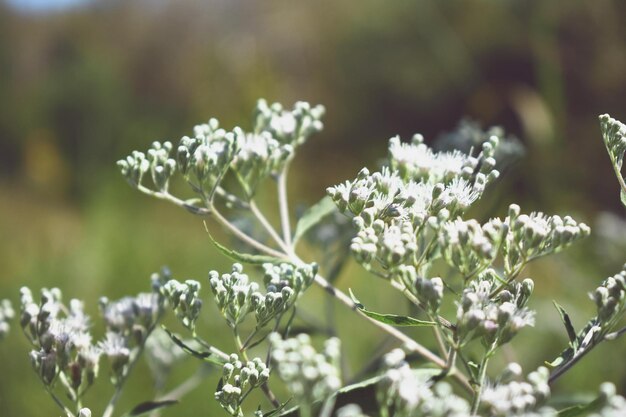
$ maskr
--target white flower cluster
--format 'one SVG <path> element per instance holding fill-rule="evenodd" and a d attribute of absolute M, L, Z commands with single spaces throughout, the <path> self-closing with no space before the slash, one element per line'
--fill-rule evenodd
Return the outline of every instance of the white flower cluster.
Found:
<path fill-rule="evenodd" d="M 392 409 L 394 417 L 419 417 L 423 416 L 436 417 L 470 417 L 470 406 L 466 400 L 454 394 L 449 384 L 441 382 L 433 386 L 429 380 L 429 376 L 415 372 L 405 360 L 405 353 L 400 349 L 395 349 L 386 355 L 384 359 L 387 369 L 377 388 L 377 398 L 379 406 L 387 416 Z"/>
<path fill-rule="evenodd" d="M 550 397 L 550 389 L 548 383 L 549 373 L 548 369 L 544 367 L 540 367 L 536 371 L 529 374 L 525 382 L 512 381 L 508 383 L 488 387 L 483 390 L 481 397 L 481 406 L 488 415 L 495 417 L 504 417 L 513 416 L 517 417 L 534 415 L 539 416 L 556 416 L 556 410 L 542 405 Z"/>
<path fill-rule="evenodd" d="M 201 285 L 198 281 L 192 280 L 187 280 L 183 283 L 176 280 L 169 280 L 162 288 L 162 292 L 168 301 L 170 305 L 184 326 L 193 332 L 195 331 L 195 324 L 200 314 L 202 306 L 202 301 L 198 296 Z"/>
<path fill-rule="evenodd" d="M 448 216 L 462 212 L 478 199 L 479 194 L 466 179 L 457 178 L 446 184 L 440 183 L 434 184 L 410 180 L 405 182 L 396 171 L 383 167 L 382 171 L 371 174 L 367 168 L 363 168 L 354 181 L 327 188 L 327 192 L 342 213 L 347 211 L 360 218 L 355 225 L 360 228 L 371 226 L 375 220 L 379 219 L 387 223 L 394 221 L 410 221 L 416 224 L 421 224 L 430 216 L 435 216 L 444 209 L 448 212 Z"/>
<path fill-rule="evenodd" d="M 90 324 L 89 317 L 83 312 L 83 303 L 75 299 L 70 300 L 69 306 L 63 305 L 61 292 L 58 288 L 49 289 L 42 289 L 40 303 L 35 303 L 30 289 L 24 287 L 20 290 L 21 298 L 21 312 L 20 323 L 24 331 L 34 348 L 30 353 L 31 363 L 44 385 L 52 385 L 60 374 L 70 383 L 67 388 L 75 391 L 87 389 L 93 382 L 98 373 L 100 353 L 100 349 L 92 344 L 92 337 L 88 330 Z"/>
<path fill-rule="evenodd" d="M 314 402 L 325 398 L 337 391 L 341 386 L 341 381 L 339 368 L 340 350 L 340 341 L 336 338 L 326 339 L 323 351 L 319 353 L 312 347 L 310 337 L 304 333 L 292 338 L 283 340 L 279 334 L 273 332 L 269 337 L 271 348 L 271 361 L 273 369 L 286 386 L 290 393 L 302 404 L 310 406 Z"/>
<path fill-rule="evenodd" d="M 513 203 L 509 208 L 509 215 L 505 221 L 509 229 L 503 245 L 505 268 L 509 273 L 525 263 L 535 258 L 560 251 L 574 242 L 590 234 L 590 229 L 585 223 L 578 223 L 568 215 L 563 218 L 557 215 L 549 216 L 535 211 L 529 215 L 520 214 L 520 207 Z"/>
<path fill-rule="evenodd" d="M 494 136 L 484 143 L 482 152 L 475 157 L 457 152 L 435 152 L 424 144 L 421 136 L 416 134 L 411 144 L 402 144 L 397 136 L 389 141 L 389 165 L 372 174 L 365 168 L 359 172 L 356 179 L 327 189 L 327 193 L 333 200 L 341 212 L 348 212 L 355 216 L 353 222 L 358 230 L 350 248 L 359 262 L 370 270 L 375 259 L 383 269 L 393 272 L 395 268 L 403 264 L 415 265 L 428 263 L 438 256 L 438 241 L 433 244 L 422 243 L 432 241 L 424 235 L 435 236 L 441 224 L 464 213 L 483 194 L 486 185 L 498 177 L 493 156 L 499 139 Z"/>
<path fill-rule="evenodd" d="M 262 385 L 269 379 L 270 371 L 264 362 L 259 358 L 255 358 L 249 361 L 244 364 L 239 358 L 237 354 L 231 354 L 228 362 L 223 365 L 222 372 L 222 377 L 215 393 L 215 398 L 223 408 L 230 414 L 234 416 L 241 416 L 241 403 L 249 391 Z"/>
<path fill-rule="evenodd" d="M 495 298 L 490 296 L 498 282 L 485 278 L 493 273 L 488 269 L 476 281 L 472 281 L 464 290 L 457 309 L 457 334 L 462 344 L 477 337 L 482 337 L 488 347 L 494 343 L 501 345 L 511 340 L 522 328 L 534 325 L 534 312 L 528 310 L 525 306 L 532 292 L 533 284 L 529 278 L 520 283 L 513 284 L 506 290 L 501 291 Z"/>
<path fill-rule="evenodd" d="M 10 329 L 9 321 L 13 319 L 15 315 L 15 313 L 12 307 L 10 300 L 6 299 L 0 301 L 0 341 L 4 338 Z"/>
<path fill-rule="evenodd" d="M 421 182 L 440 183 L 448 183 L 457 178 L 462 178 L 473 183 L 475 189 L 481 192 L 487 184 L 498 177 L 499 173 L 495 169 L 496 162 L 493 157 L 500 138 L 493 136 L 482 145 L 482 152 L 476 158 L 458 151 L 444 152 L 435 152 L 424 143 L 422 135 L 416 134 L 409 143 L 401 143 L 399 136 L 392 138 L 389 143 L 389 159 L 391 168 L 397 171 L 403 179 Z"/>
<path fill-rule="evenodd" d="M 304 102 L 298 102 L 290 112 L 277 103 L 270 105 L 264 100 L 259 100 L 255 109 L 253 132 L 246 132 L 238 126 L 231 131 L 220 128 L 218 120 L 212 118 L 206 123 L 194 127 L 192 136 L 186 136 L 181 139 L 174 156 L 170 156 L 173 146 L 171 142 L 154 142 L 150 150 L 146 153 L 135 151 L 128 157 L 117 162 L 119 169 L 133 187 L 143 186 L 142 181 L 146 173 L 150 172 L 155 189 L 159 193 L 167 193 L 170 179 L 178 169 L 196 194 L 204 201 L 212 198 L 228 169 L 232 169 L 243 188 L 247 199 L 252 197 L 260 181 L 271 175 L 279 173 L 293 156 L 295 148 L 305 142 L 310 135 L 321 130 L 323 126 L 321 121 L 324 111 L 322 106 L 312 106 Z"/>
<path fill-rule="evenodd" d="M 621 168 L 623 160 L 624 154 L 626 151 L 626 125 L 623 123 L 611 117 L 607 114 L 604 114 L 599 117 L 602 135 L 605 145 L 613 163 L 619 168 Z"/>
<path fill-rule="evenodd" d="M 500 244 L 507 230 L 507 226 L 500 219 L 492 219 L 482 226 L 475 220 L 463 220 L 459 218 L 445 223 L 441 226 L 439 237 L 443 257 L 448 264 L 459 271 L 466 280 L 481 272 L 493 262 L 499 250 Z"/>

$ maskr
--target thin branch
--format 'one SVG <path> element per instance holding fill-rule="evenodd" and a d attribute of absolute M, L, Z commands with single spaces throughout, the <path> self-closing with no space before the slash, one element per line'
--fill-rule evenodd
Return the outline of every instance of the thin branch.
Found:
<path fill-rule="evenodd" d="M 287 176 L 289 165 L 287 162 L 282 172 L 278 176 L 277 183 L 279 208 L 283 238 L 286 245 L 291 248 L 292 248 L 290 219 L 288 206 L 287 191 Z"/>
<path fill-rule="evenodd" d="M 278 234 L 274 228 L 269 222 L 258 208 L 254 200 L 250 200 L 250 209 L 253 214 L 261 224 L 270 236 L 279 246 L 285 253 L 291 256 L 293 254 L 293 250 L 286 244 Z"/>
<path fill-rule="evenodd" d="M 215 219 L 220 224 L 228 230 L 240 240 L 245 243 L 254 248 L 264 253 L 269 255 L 280 259 L 285 258 L 285 254 L 277 251 L 261 243 L 244 233 L 231 223 L 217 210 L 212 205 L 211 212 Z"/>

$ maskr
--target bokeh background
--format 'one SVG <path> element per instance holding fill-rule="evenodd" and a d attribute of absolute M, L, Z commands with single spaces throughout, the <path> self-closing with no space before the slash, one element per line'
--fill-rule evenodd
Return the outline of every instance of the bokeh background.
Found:
<path fill-rule="evenodd" d="M 353 177 L 362 166 L 375 167 L 385 154 L 388 137 L 422 132 L 430 143 L 440 134 L 451 130 L 466 116 L 485 126 L 501 125 L 525 144 L 525 156 L 509 167 L 474 215 L 481 219 L 505 215 L 508 204 L 518 202 L 525 211 L 570 214 L 592 226 L 593 236 L 560 255 L 533 263 L 525 273 L 536 281 L 538 325 L 519 336 L 501 362 L 514 358 L 530 370 L 553 358 L 566 344 L 566 336 L 550 300 L 556 299 L 569 310 L 577 327 L 595 313 L 586 294 L 626 262 L 626 226 L 615 179 L 599 133 L 597 115 L 607 112 L 619 119 L 626 120 L 626 3 L 618 1 L 362 1 L 124 0 L 2 0 L 0 6 L 0 296 L 17 302 L 19 287 L 59 286 L 67 298 L 81 297 L 96 318 L 98 296 L 118 297 L 148 289 L 150 273 L 167 264 L 178 278 L 204 279 L 209 269 L 227 270 L 230 261 L 215 253 L 198 218 L 133 191 L 118 173 L 114 162 L 135 149 L 146 149 L 152 140 L 177 140 L 195 124 L 217 116 L 224 126 L 248 125 L 252 107 L 259 96 L 289 105 L 298 99 L 326 105 L 325 130 L 304 146 L 289 181 L 292 208 L 318 201 L 328 186 Z M 0 414 L 7 416 L 58 415 L 29 366 L 27 344 L 16 324 L 10 337 L 0 344 Z M 599 381 L 610 380 L 626 391 L 626 345 L 623 340 L 601 346 L 555 386 L 556 396 L 567 391 L 594 392 Z M 383 335 L 363 325 L 346 310 L 340 305 L 332 310 L 345 346 L 347 375 L 354 375 L 372 354 Z M 353 264 L 336 281 L 341 288 L 353 287 L 369 307 L 390 311 L 398 308 L 391 292 Z M 166 415 L 189 415 L 196 410 L 208 410 L 206 415 L 220 415 L 212 396 L 217 378 L 213 377 Z M 142 363 L 132 379 L 119 411 L 152 397 L 148 371 Z M 208 339 L 229 350 L 228 332 L 208 306 L 203 323 Z M 309 319 L 323 321 L 328 315 L 322 293 L 314 289 L 303 300 L 311 309 Z M 103 378 L 85 400 L 97 414 L 112 391 Z M 197 363 L 188 360 L 175 373 L 172 384 L 193 371 Z"/>

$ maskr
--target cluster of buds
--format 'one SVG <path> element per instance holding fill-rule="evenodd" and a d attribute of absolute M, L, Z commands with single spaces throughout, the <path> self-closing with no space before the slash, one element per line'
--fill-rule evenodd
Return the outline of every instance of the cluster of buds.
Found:
<path fill-rule="evenodd" d="M 269 292 L 272 287 L 279 291 L 286 287 L 291 287 L 298 295 L 305 291 L 313 282 L 318 271 L 318 266 L 316 263 L 296 265 L 288 263 L 275 264 L 267 263 L 263 264 L 264 274 L 264 283 Z"/>
<path fill-rule="evenodd" d="M 380 409 L 388 416 L 393 409 L 393 417 L 406 417 L 421 416 L 444 417 L 452 416 L 465 417 L 470 415 L 470 407 L 467 401 L 455 395 L 450 385 L 444 382 L 440 382 L 433 386 L 427 375 L 415 372 L 405 360 L 405 353 L 400 349 L 395 349 L 384 356 L 385 372 L 377 387 L 377 399 Z"/>
<path fill-rule="evenodd" d="M 5 300 L 0 300 L 0 341 L 4 338 L 10 329 L 9 321 L 13 319 L 15 315 L 15 313 L 12 307 L 11 302 L 7 299 L 3 299 Z"/>
<path fill-rule="evenodd" d="M 509 215 L 505 221 L 509 229 L 503 247 L 506 271 L 510 273 L 524 263 L 541 256 L 560 251 L 574 242 L 590 234 L 590 229 L 585 223 L 578 223 L 568 215 L 563 218 L 557 215 L 549 216 L 535 211 L 529 215 L 520 214 L 520 207 L 513 203 L 509 208 Z"/>
<path fill-rule="evenodd" d="M 30 353 L 31 363 L 43 383 L 48 386 L 52 385 L 60 373 L 64 375 L 64 380 L 68 381 L 68 395 L 75 397 L 79 389 L 83 391 L 92 385 L 98 373 L 100 350 L 92 344 L 92 337 L 89 332 L 89 317 L 83 312 L 83 303 L 73 298 L 67 307 L 62 302 L 62 295 L 59 289 L 41 289 L 41 302 L 37 303 L 33 300 L 32 292 L 24 286 L 20 291 L 21 297 L 21 312 L 20 323 L 26 335 L 32 344 L 34 349 Z"/>
<path fill-rule="evenodd" d="M 443 257 L 446 262 L 461 273 L 465 280 L 481 272 L 491 264 L 497 255 L 500 244 L 507 230 L 506 226 L 500 219 L 492 219 L 482 226 L 475 220 L 466 220 L 457 219 L 441 225 L 439 237 Z"/>
<path fill-rule="evenodd" d="M 497 178 L 499 174 L 495 167 L 496 162 L 494 158 L 494 154 L 499 140 L 497 136 L 492 136 L 482 144 L 482 152 L 476 157 L 458 151 L 444 152 L 435 152 L 424 143 L 423 135 L 415 134 L 410 143 L 401 143 L 400 138 L 396 137 L 390 139 L 388 148 L 390 165 L 392 169 L 397 171 L 405 181 L 411 180 L 419 182 L 442 183 L 446 184 L 457 178 L 461 178 L 474 183 L 478 191 L 482 191 L 486 185 Z"/>
<path fill-rule="evenodd" d="M 414 266 L 410 265 L 401 265 L 397 270 L 393 277 L 403 283 L 404 287 L 413 293 L 424 307 L 433 313 L 437 313 L 441 305 L 444 294 L 444 285 L 442 279 L 439 277 L 427 278 L 418 273 Z"/>
<path fill-rule="evenodd" d="M 126 158 L 118 161 L 119 169 L 133 187 L 143 187 L 142 181 L 146 173 L 150 172 L 155 191 L 162 194 L 168 193 L 169 180 L 178 170 L 196 193 L 204 200 L 212 198 L 228 169 L 232 168 L 243 187 L 247 198 L 251 198 L 260 181 L 269 176 L 280 172 L 293 155 L 295 147 L 304 143 L 309 136 L 323 129 L 321 119 L 325 109 L 321 106 L 311 106 L 307 103 L 298 102 L 292 111 L 287 111 L 278 103 L 269 105 L 263 100 L 259 100 L 254 115 L 254 130 L 251 134 L 237 127 L 230 131 L 220 128 L 218 120 L 212 118 L 206 123 L 195 126 L 191 136 L 184 136 L 174 150 L 171 142 L 154 142 L 147 153 L 135 151 Z M 141 190 L 150 193 L 150 188 Z"/>
<path fill-rule="evenodd" d="M 549 374 L 548 368 L 542 367 L 529 374 L 526 381 L 519 382 L 514 380 L 507 383 L 488 387 L 484 389 L 481 395 L 481 406 L 487 415 L 496 417 L 537 415 L 538 416 L 547 415 L 556 416 L 556 410 L 542 405 L 550 397 L 550 389 L 548 384 Z"/>
<path fill-rule="evenodd" d="M 195 126 L 193 137 L 186 136 L 181 139 L 177 149 L 176 158 L 181 172 L 187 181 L 197 184 L 205 190 L 212 190 L 217 184 L 226 171 L 233 160 L 238 150 L 238 143 L 234 134 L 219 127 L 219 122 L 212 117 L 207 123 Z"/>
<path fill-rule="evenodd" d="M 202 305 L 202 301 L 199 297 L 199 291 L 201 287 L 200 282 L 193 280 L 187 280 L 182 283 L 173 279 L 166 282 L 161 291 L 183 325 L 191 331 L 195 331 L 195 325 L 201 311 Z"/>
<path fill-rule="evenodd" d="M 257 134 L 244 132 L 241 128 L 235 128 L 233 132 L 238 144 L 238 151 L 232 165 L 245 190 L 248 197 L 252 196 L 259 183 L 270 175 L 279 173 L 283 168 L 288 160 L 292 157 L 294 150 L 290 144 L 283 144 L 273 138 L 269 132 L 264 131 Z"/>
<path fill-rule="evenodd" d="M 534 313 L 525 307 L 534 287 L 532 280 L 528 278 L 522 282 L 511 285 L 508 289 L 502 290 L 495 297 L 490 296 L 498 283 L 486 277 L 494 273 L 488 269 L 475 281 L 471 282 L 469 286 L 465 288 L 457 309 L 457 333 L 461 342 L 464 343 L 475 338 L 482 337 L 485 345 L 490 346 L 494 343 L 501 345 L 510 341 L 522 328 L 534 325 Z"/>
<path fill-rule="evenodd" d="M 250 281 L 248 275 L 243 272 L 242 264 L 236 263 L 232 265 L 232 272 L 219 275 L 218 271 L 213 270 L 209 272 L 209 283 L 217 305 L 220 311 L 231 327 L 235 327 L 245 319 L 246 315 L 254 310 L 252 298 L 255 293 L 260 301 L 263 297 L 259 290 L 259 285 L 255 282 Z"/>
<path fill-rule="evenodd" d="M 244 364 L 239 358 L 237 354 L 231 354 L 228 362 L 223 365 L 220 383 L 215 393 L 215 398 L 223 408 L 230 414 L 234 416 L 241 416 L 241 403 L 249 391 L 262 385 L 269 379 L 270 374 L 270 370 L 260 358 L 256 358 Z"/>
<path fill-rule="evenodd" d="M 411 222 L 405 221 L 394 222 L 389 224 L 377 219 L 370 227 L 363 227 L 352 240 L 350 248 L 357 261 L 368 268 L 373 261 L 378 261 L 385 270 L 391 270 L 403 264 L 407 263 L 412 264 L 415 260 L 418 253 L 418 246 L 416 232 Z"/>
<path fill-rule="evenodd" d="M 606 325 L 612 325 L 616 319 L 619 320 L 624 311 L 626 304 L 626 264 L 620 273 L 606 279 L 590 296 L 595 301 L 597 308 L 597 317 L 600 323 Z"/>
<path fill-rule="evenodd" d="M 323 129 L 323 124 L 321 120 L 325 112 L 325 108 L 321 105 L 312 106 L 306 102 L 296 102 L 292 110 L 285 110 L 280 103 L 268 104 L 266 100 L 260 99 L 257 103 L 254 114 L 255 123 L 254 124 L 254 133 L 267 132 L 275 139 L 284 144 L 288 144 L 295 148 L 296 147 L 303 144 L 312 134 L 319 132 Z"/>
<path fill-rule="evenodd" d="M 256 328 L 261 328 L 293 306 L 299 295 L 311 285 L 317 272 L 317 264 L 296 266 L 287 263 L 277 264 L 264 264 L 264 281 L 266 289 L 266 294 L 261 293 L 259 284 L 250 280 L 247 274 L 243 273 L 242 264 L 234 263 L 230 273 L 220 274 L 216 271 L 210 271 L 209 276 L 209 281 L 217 306 L 229 324 L 233 327 L 245 320 L 248 314 L 254 312 L 257 324 Z"/>
<path fill-rule="evenodd" d="M 626 151 L 626 125 L 615 119 L 610 117 L 608 114 L 604 114 L 599 117 L 602 135 L 605 145 L 613 163 L 620 169 L 622 165 L 624 154 Z"/>
<path fill-rule="evenodd" d="M 141 185 L 145 174 L 149 171 L 155 188 L 159 192 L 167 192 L 170 179 L 176 170 L 176 161 L 170 155 L 172 148 L 172 143 L 168 141 L 162 143 L 155 141 L 145 155 L 143 152 L 135 151 L 125 159 L 119 160 L 117 163 L 119 168 L 130 184 L 136 187 Z"/>
<path fill-rule="evenodd" d="M 341 387 L 341 383 L 339 367 L 340 353 L 340 341 L 336 337 L 326 340 L 323 351 L 319 353 L 312 347 L 310 337 L 304 333 L 292 338 L 283 340 L 279 334 L 273 332 L 269 337 L 271 348 L 271 362 L 276 373 L 285 384 L 290 393 L 304 406 L 309 406 L 318 400 L 326 398 Z"/>

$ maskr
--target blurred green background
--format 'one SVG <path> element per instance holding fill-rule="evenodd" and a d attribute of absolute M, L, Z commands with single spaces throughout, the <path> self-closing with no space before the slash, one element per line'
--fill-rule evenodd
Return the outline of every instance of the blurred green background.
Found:
<path fill-rule="evenodd" d="M 176 277 L 203 280 L 209 269 L 228 270 L 229 261 L 214 251 L 198 218 L 133 191 L 118 173 L 114 162 L 134 149 L 146 149 L 152 140 L 176 140 L 213 115 L 227 127 L 248 124 L 257 97 L 290 105 L 298 99 L 326 105 L 325 130 L 302 148 L 289 183 L 292 207 L 310 204 L 322 197 L 326 187 L 353 177 L 362 166 L 377 167 L 390 136 L 423 133 L 429 143 L 440 133 L 452 130 L 464 116 L 488 126 L 499 124 L 525 144 L 526 156 L 510 168 L 474 213 L 480 219 L 506 215 L 506 206 L 515 201 L 525 209 L 572 215 L 592 226 L 592 237 L 560 255 L 533 263 L 525 273 L 536 281 L 537 327 L 523 332 L 499 361 L 519 360 L 527 371 L 556 356 L 566 344 L 566 335 L 550 302 L 555 298 L 570 311 L 577 328 L 595 313 L 586 294 L 626 261 L 626 226 L 615 180 L 600 136 L 597 115 L 607 112 L 624 122 L 626 113 L 626 3 L 618 1 L 335 1 L 151 0 L 70 1 L 0 0 L 0 298 L 10 297 L 16 305 L 19 286 L 59 286 L 67 298 L 82 298 L 95 318 L 100 294 L 113 298 L 149 289 L 149 274 L 168 264 Z M 3 416 L 58 415 L 28 363 L 28 345 L 15 324 L 9 338 L 0 344 L 0 409 Z M 623 340 L 601 346 L 555 386 L 556 395 L 566 391 L 594 392 L 600 381 L 611 380 L 626 392 L 626 345 Z M 345 348 L 348 376 L 359 371 L 383 336 L 362 323 L 341 305 L 333 310 Z M 397 312 L 397 297 L 355 265 L 349 266 L 336 285 L 354 288 L 369 308 Z M 188 415 L 195 410 L 208 410 L 204 415 L 220 415 L 212 398 L 217 378 L 213 378 L 165 415 Z M 152 397 L 147 368 L 142 364 L 132 379 L 119 411 Z M 207 339 L 230 350 L 228 331 L 207 306 L 203 323 Z M 85 400 L 98 414 L 112 391 L 103 378 Z M 326 320 L 321 291 L 314 289 L 304 298 L 314 320 Z M 193 370 L 197 363 L 188 360 L 176 373 L 172 384 Z M 414 335 L 430 344 L 431 334 L 418 331 Z"/>

